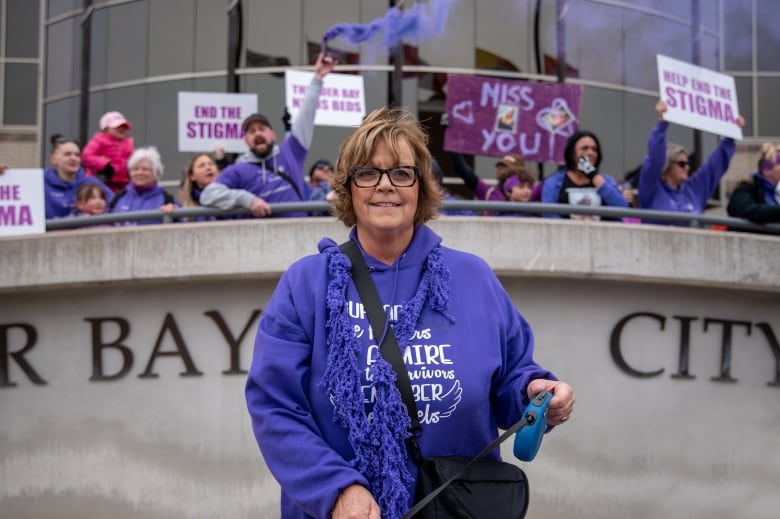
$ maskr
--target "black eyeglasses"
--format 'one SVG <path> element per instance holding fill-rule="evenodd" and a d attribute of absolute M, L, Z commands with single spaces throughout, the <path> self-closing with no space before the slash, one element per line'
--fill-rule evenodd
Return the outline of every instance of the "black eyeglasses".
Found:
<path fill-rule="evenodd" d="M 389 169 L 385 169 L 368 166 L 360 166 L 351 169 L 350 176 L 357 187 L 366 188 L 370 188 L 378 186 L 383 175 L 387 175 L 391 184 L 396 187 L 412 187 L 420 176 L 420 172 L 419 168 L 415 166 L 399 165 Z"/>
<path fill-rule="evenodd" d="M 682 168 L 685 168 L 690 167 L 691 163 L 687 161 L 676 161 L 675 164 Z"/>

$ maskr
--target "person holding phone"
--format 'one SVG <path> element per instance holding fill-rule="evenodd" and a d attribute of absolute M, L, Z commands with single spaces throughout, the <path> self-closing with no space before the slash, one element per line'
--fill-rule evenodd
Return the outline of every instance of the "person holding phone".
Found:
<path fill-rule="evenodd" d="M 628 203 L 621 192 L 615 179 L 599 169 L 602 158 L 601 146 L 596 135 L 590 131 L 580 130 L 571 135 L 567 141 L 564 151 L 565 165 L 543 182 L 541 202 L 546 203 L 554 203 L 580 205 L 628 207 Z M 597 215 L 574 215 L 544 214 L 545 217 L 599 220 Z"/>

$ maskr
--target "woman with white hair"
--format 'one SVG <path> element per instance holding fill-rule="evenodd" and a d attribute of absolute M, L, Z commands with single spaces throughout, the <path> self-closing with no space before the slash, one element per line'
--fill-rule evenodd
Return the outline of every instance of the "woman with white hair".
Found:
<path fill-rule="evenodd" d="M 171 213 L 176 207 L 173 196 L 166 192 L 159 184 L 164 168 L 157 148 L 149 146 L 135 150 L 128 160 L 128 166 L 130 182 L 125 189 L 115 194 L 110 206 L 110 213 L 119 213 L 136 211 L 153 210 L 157 209 L 164 213 Z M 130 221 L 123 222 L 123 225 L 140 225 L 162 223 L 161 219 Z"/>
<path fill-rule="evenodd" d="M 648 152 L 643 161 L 639 175 L 638 192 L 639 208 L 702 214 L 710 197 L 728 168 L 736 147 L 734 140 L 728 137 L 723 138 L 704 164 L 692 174 L 688 153 L 682 146 L 666 143 L 666 133 L 669 123 L 663 120 L 663 115 L 668 109 L 665 101 L 659 100 L 655 108 L 661 118 L 651 133 L 648 142 Z M 739 115 L 736 121 L 740 128 L 744 127 L 744 119 Z M 669 222 L 653 222 L 642 219 L 647 223 L 671 223 Z M 678 222 L 674 225 L 688 225 L 683 222 Z"/>

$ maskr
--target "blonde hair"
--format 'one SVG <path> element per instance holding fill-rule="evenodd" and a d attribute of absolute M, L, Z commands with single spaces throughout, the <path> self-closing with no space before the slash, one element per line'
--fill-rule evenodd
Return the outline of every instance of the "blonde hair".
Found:
<path fill-rule="evenodd" d="M 420 171 L 418 203 L 414 220 L 415 227 L 421 225 L 438 216 L 444 194 L 432 171 L 432 158 L 427 147 L 428 137 L 413 114 L 404 108 L 386 107 L 372 111 L 357 129 L 341 144 L 332 182 L 335 198 L 331 212 L 348 227 L 356 225 L 356 219 L 350 186 L 350 173 L 353 167 L 370 164 L 378 144 L 384 142 L 397 162 L 400 158 L 402 144 L 407 144 L 415 158 L 415 164 Z"/>
<path fill-rule="evenodd" d="M 770 169 L 778 163 L 778 156 L 780 153 L 780 149 L 777 144 L 769 143 L 764 143 L 761 148 L 758 163 L 758 171 L 761 172 L 766 169 Z"/>
<path fill-rule="evenodd" d="M 191 177 L 193 173 L 195 163 L 200 157 L 205 156 L 209 157 L 212 161 L 214 160 L 209 153 L 204 152 L 193 155 L 185 171 L 184 171 L 182 180 L 180 186 L 179 198 L 183 207 L 196 207 L 200 205 L 192 198 L 193 181 Z"/>
<path fill-rule="evenodd" d="M 680 153 L 685 153 L 687 157 L 689 155 L 686 149 L 682 146 L 678 144 L 671 143 L 666 146 L 666 162 L 663 170 L 663 174 L 667 173 L 673 164 L 679 160 L 678 157 Z"/>

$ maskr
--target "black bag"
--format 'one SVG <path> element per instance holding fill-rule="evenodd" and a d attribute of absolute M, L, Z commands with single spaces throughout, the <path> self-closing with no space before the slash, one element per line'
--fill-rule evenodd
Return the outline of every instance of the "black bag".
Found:
<path fill-rule="evenodd" d="M 523 519 L 528 509 L 529 497 L 528 482 L 522 469 L 510 463 L 488 459 L 481 459 L 467 468 L 465 472 L 443 489 L 435 498 L 413 517 L 417 519 Z M 419 501 L 456 475 L 473 458 L 465 457 L 433 457 L 424 459 L 419 465 L 420 470 L 418 478 L 415 501 Z"/>

